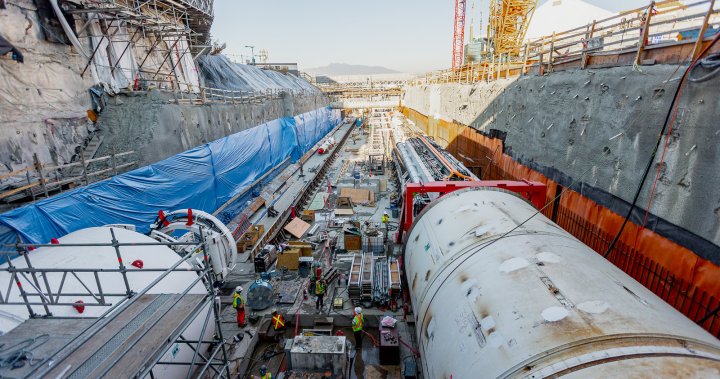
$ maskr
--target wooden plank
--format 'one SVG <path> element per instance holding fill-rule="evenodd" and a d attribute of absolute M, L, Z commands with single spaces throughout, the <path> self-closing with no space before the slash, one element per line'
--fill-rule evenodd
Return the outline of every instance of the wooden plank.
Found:
<path fill-rule="evenodd" d="M 344 216 L 353 215 L 354 213 L 353 209 L 337 209 L 334 211 L 336 216 Z"/>
<path fill-rule="evenodd" d="M 46 319 L 38 318 L 36 319 L 28 319 L 5 335 L 0 336 L 0 343 L 6 347 L 14 346 L 30 338 L 37 338 L 44 334 L 48 334 L 47 339 L 41 337 L 36 344 L 32 345 L 31 348 L 33 359 L 37 362 L 43 361 L 62 348 L 85 329 L 91 325 L 95 320 L 93 319 Z M 5 377 L 9 377 L 22 378 L 29 377 L 29 372 L 36 367 L 25 364 L 23 367 L 15 369 L 9 366 L 0 368 L 0 376 Z"/>
<path fill-rule="evenodd" d="M 296 238 L 301 238 L 307 231 L 311 225 L 301 220 L 301 219 L 297 217 L 289 222 L 283 229 L 292 235 Z"/>
<path fill-rule="evenodd" d="M 69 366 L 68 372 L 73 372 L 88 359 L 125 326 L 131 321 L 151 303 L 155 300 L 158 295 L 151 294 L 144 295 L 120 314 L 116 316 L 115 321 L 108 324 L 92 338 L 85 343 L 79 346 L 72 346 L 68 347 L 69 356 L 57 363 L 57 368 L 49 373 L 48 377 L 57 377 Z"/>

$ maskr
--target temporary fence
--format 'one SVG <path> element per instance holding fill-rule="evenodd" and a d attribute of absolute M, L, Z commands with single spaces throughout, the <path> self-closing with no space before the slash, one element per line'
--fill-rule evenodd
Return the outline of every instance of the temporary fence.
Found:
<path fill-rule="evenodd" d="M 297 116 L 277 119 L 189 150 L 154 164 L 119 175 L 105 181 L 92 184 L 0 215 L 0 243 L 14 243 L 18 239 L 27 243 L 44 243 L 79 229 L 108 224 L 133 224 L 142 232 L 146 232 L 159 211 L 189 208 L 212 212 L 246 189 L 251 184 L 288 158 L 295 161 L 313 146 L 341 121 L 340 112 L 329 108 L 320 108 Z M 247 195 L 234 200 L 242 203 L 253 194 L 248 190 Z"/>

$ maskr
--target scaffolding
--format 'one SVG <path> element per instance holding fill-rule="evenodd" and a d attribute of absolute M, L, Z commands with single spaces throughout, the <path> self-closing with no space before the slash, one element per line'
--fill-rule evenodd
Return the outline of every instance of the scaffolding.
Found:
<path fill-rule="evenodd" d="M 76 33 L 79 40 L 84 40 L 91 50 L 87 54 L 87 62 L 81 73 L 82 77 L 90 70 L 103 71 L 92 74 L 107 78 L 117 78 L 118 74 L 125 75 L 125 79 L 119 81 L 120 87 L 124 88 L 128 81 L 134 89 L 152 86 L 165 89 L 197 92 L 199 85 L 198 75 L 194 60 L 209 49 L 209 32 L 213 17 L 213 0 L 87 0 L 64 12 L 76 17 Z M 110 44 L 110 53 L 105 52 Z"/>
<path fill-rule="evenodd" d="M 184 366 L 188 368 L 187 377 L 230 377 L 230 372 L 226 344 L 222 333 L 218 289 L 222 283 L 212 268 L 205 232 L 195 233 L 195 240 L 187 242 L 166 241 L 160 242 L 120 242 L 116 236 L 117 227 L 109 227 L 111 238 L 107 243 L 72 243 L 28 244 L 20 243 L 4 246 L 16 249 L 15 253 L 3 252 L 8 265 L 0 270 L 9 274 L 2 277 L 8 283 L 1 283 L 0 306 L 22 306 L 27 309 L 30 321 L 43 322 L 66 321 L 76 323 L 87 320 L 88 324 L 64 344 L 46 353 L 42 359 L 26 368 L 25 377 L 65 376 L 78 377 L 112 375 L 119 370 L 130 376 L 154 378 L 159 366 Z M 64 268 L 36 266 L 31 258 L 35 248 L 70 249 L 83 247 L 104 248 L 117 259 L 117 267 Z M 178 260 L 169 267 L 134 267 L 125 263 L 127 247 L 164 246 L 178 252 Z M 173 294 L 152 294 L 154 288 L 171 274 L 179 272 L 196 272 L 198 277 L 184 287 L 179 286 Z M 102 314 L 96 318 L 57 316 L 52 313 L 52 308 L 63 307 L 83 307 L 104 307 Z M 163 357 L 177 344 L 188 345 L 193 352 L 189 362 L 163 361 Z M 149 284 L 137 292 L 133 292 L 132 279 L 138 272 L 158 274 Z M 31 338 L 37 338 L 38 333 L 67 333 L 44 327 L 36 331 L 32 324 L 24 328 Z M 103 284 L 122 278 L 124 292 L 107 292 Z M 198 338 L 188 339 L 185 333 L 198 320 L 202 320 L 202 331 Z M 68 290 L 70 279 L 79 282 L 84 291 Z M 204 337 L 209 326 L 214 324 L 215 332 L 210 340 Z M 134 349 L 145 350 L 141 357 L 131 356 Z M 205 287 L 206 293 L 196 294 L 199 282 Z M 80 296 L 90 300 L 80 303 L 69 300 Z M 166 315 L 174 315 L 175 324 L 169 325 Z M 62 277 L 59 282 L 47 279 L 51 275 Z M 18 267 L 17 260 L 25 263 L 25 267 Z M 22 324 L 11 331 L 22 329 Z M 114 305 L 111 299 L 119 299 Z"/>

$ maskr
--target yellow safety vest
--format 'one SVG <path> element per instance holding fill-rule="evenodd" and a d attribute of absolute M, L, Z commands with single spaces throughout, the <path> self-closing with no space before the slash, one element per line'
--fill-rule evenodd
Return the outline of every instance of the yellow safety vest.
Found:
<path fill-rule="evenodd" d="M 276 330 L 285 326 L 285 324 L 282 315 L 279 314 L 275 316 L 272 319 L 274 325 L 274 329 Z"/>
<path fill-rule="evenodd" d="M 244 300 L 242 296 L 236 293 L 234 293 L 233 298 L 233 308 L 237 309 L 244 308 Z"/>
<path fill-rule="evenodd" d="M 352 327 L 353 332 L 363 331 L 363 324 L 364 322 L 362 314 L 359 314 L 355 316 L 353 320 Z"/>
<path fill-rule="evenodd" d="M 262 379 L 272 379 L 272 374 L 269 372 L 267 373 L 260 378 Z"/>
<path fill-rule="evenodd" d="M 320 281 L 319 280 L 316 284 L 315 291 L 316 295 L 320 295 L 324 294 L 325 288 L 324 284 Z"/>
<path fill-rule="evenodd" d="M 382 222 L 384 223 L 388 223 L 389 219 L 389 216 L 387 215 L 383 215 L 382 218 Z"/>

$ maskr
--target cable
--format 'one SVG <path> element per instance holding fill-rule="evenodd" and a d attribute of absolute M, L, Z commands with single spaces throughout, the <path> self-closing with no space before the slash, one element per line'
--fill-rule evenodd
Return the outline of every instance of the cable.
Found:
<path fill-rule="evenodd" d="M 720 71 L 720 53 L 709 54 L 706 58 L 700 60 L 697 65 L 692 68 L 688 76 L 687 80 L 694 83 L 703 82 L 711 79 L 717 75 Z M 697 77 L 693 75 L 698 67 L 708 70 L 713 70 L 703 76 Z"/>
<path fill-rule="evenodd" d="M 717 42 L 720 37 L 720 33 L 717 33 L 711 43 L 706 46 L 698 56 L 692 62 L 685 71 L 676 89 L 669 109 L 667 113 L 654 148 L 643 173 L 641 180 L 637 187 L 633 200 L 620 228 L 606 251 L 603 255 L 604 259 L 610 255 L 622 234 L 636 206 L 643 187 L 658 151 L 661 142 L 666 129 L 670 127 L 666 141 L 658 171 L 647 208 L 643 223 L 644 226 L 648 216 L 649 210 L 662 166 L 662 163 L 669 140 L 669 135 L 676 116 L 683 85 L 688 75 L 699 59 L 702 56 Z"/>

